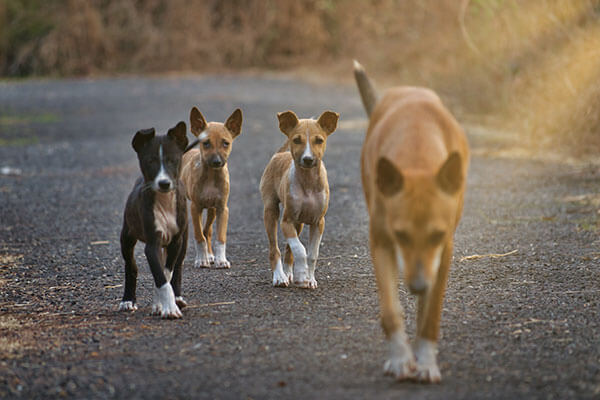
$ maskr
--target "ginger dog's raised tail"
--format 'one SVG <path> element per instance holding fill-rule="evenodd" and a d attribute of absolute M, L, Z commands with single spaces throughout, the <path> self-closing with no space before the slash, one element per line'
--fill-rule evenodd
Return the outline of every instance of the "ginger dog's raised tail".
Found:
<path fill-rule="evenodd" d="M 355 78 L 359 91 L 364 107 L 369 118 L 377 102 L 378 98 L 377 93 L 371 81 L 368 77 L 364 68 L 358 61 L 354 60 L 354 72 Z"/>

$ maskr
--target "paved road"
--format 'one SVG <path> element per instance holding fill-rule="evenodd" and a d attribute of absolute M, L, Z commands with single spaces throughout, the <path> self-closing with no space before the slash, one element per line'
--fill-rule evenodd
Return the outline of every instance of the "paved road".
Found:
<path fill-rule="evenodd" d="M 281 79 L 230 77 L 195 77 L 6 82 L 0 83 L 0 167 L 17 168 L 0 174 L 0 398 L 207 398 L 240 399 L 291 398 L 424 399 L 479 398 L 600 398 L 600 244 L 598 235 L 600 175 L 596 169 L 481 155 L 473 157 L 464 217 L 456 236 L 456 250 L 444 309 L 439 359 L 444 381 L 439 385 L 398 384 L 382 374 L 385 346 L 378 320 L 377 298 L 367 244 L 367 220 L 359 179 L 359 154 L 364 132 L 364 115 L 354 88 Z M 228 249 L 232 270 L 195 270 L 191 247 L 184 265 L 184 293 L 190 304 L 180 321 L 163 321 L 149 315 L 153 281 L 139 245 L 136 252 L 141 273 L 138 289 L 140 309 L 133 314 L 115 312 L 122 293 L 123 269 L 118 240 L 123 205 L 138 171 L 130 141 L 135 130 L 154 126 L 160 133 L 187 117 L 191 106 L 197 105 L 208 119 L 222 121 L 239 105 L 244 111 L 244 127 L 230 157 L 231 187 Z M 284 139 L 276 124 L 275 112 L 292 109 L 304 117 L 315 116 L 328 107 L 341 113 L 341 128 L 329 139 L 326 160 L 331 188 L 331 200 L 317 273 L 318 290 L 272 289 L 258 184 L 263 167 Z M 484 154 L 499 143 L 483 129 L 468 130 L 476 154 Z M 408 331 L 414 332 L 414 303 L 407 299 Z M 498 258 L 460 259 L 471 254 L 514 253 Z"/>

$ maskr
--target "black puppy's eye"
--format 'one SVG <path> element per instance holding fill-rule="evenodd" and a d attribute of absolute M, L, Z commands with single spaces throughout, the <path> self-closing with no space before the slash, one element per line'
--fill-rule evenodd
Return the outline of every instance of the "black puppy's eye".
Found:
<path fill-rule="evenodd" d="M 445 233 L 442 231 L 435 231 L 429 236 L 429 240 L 430 244 L 434 245 L 438 245 L 441 243 L 445 236 Z"/>
<path fill-rule="evenodd" d="M 210 141 L 204 141 L 206 142 L 202 142 L 202 144 L 205 149 L 209 149 L 211 146 L 211 145 Z"/>
<path fill-rule="evenodd" d="M 318 136 L 315 140 L 315 144 L 320 144 L 324 143 L 324 142 L 323 138 L 319 137 Z"/>
<path fill-rule="evenodd" d="M 397 231 L 395 232 L 396 240 L 402 245 L 408 245 L 411 243 L 411 239 L 408 233 L 404 231 Z"/>
<path fill-rule="evenodd" d="M 302 139 L 300 137 L 296 137 L 293 139 L 293 143 L 296 144 L 300 144 L 302 143 Z"/>
<path fill-rule="evenodd" d="M 227 148 L 230 144 L 229 142 L 224 140 L 222 143 L 223 147 Z"/>

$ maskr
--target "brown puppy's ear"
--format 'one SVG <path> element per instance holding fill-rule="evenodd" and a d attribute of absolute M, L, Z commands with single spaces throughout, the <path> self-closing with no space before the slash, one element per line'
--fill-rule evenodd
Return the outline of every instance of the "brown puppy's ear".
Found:
<path fill-rule="evenodd" d="M 458 152 L 454 151 L 448 157 L 438 172 L 436 179 L 439 186 L 442 190 L 449 194 L 455 194 L 461 187 L 463 183 L 462 160 Z"/>
<path fill-rule="evenodd" d="M 193 107 L 190 113 L 190 117 L 191 131 L 193 135 L 198 136 L 206 129 L 207 125 L 206 121 L 201 112 L 195 107 Z"/>
<path fill-rule="evenodd" d="M 331 111 L 326 111 L 322 113 L 317 122 L 325 132 L 329 135 L 336 130 L 339 117 L 338 113 Z"/>
<path fill-rule="evenodd" d="M 404 179 L 402 174 L 388 158 L 380 158 L 377 164 L 376 183 L 379 190 L 386 198 L 399 192 L 403 188 Z"/>
<path fill-rule="evenodd" d="M 289 110 L 278 114 L 277 115 L 279 122 L 279 127 L 282 132 L 287 135 L 298 125 L 299 121 L 297 115 L 292 111 Z"/>
<path fill-rule="evenodd" d="M 232 133 L 233 138 L 237 137 L 241 133 L 242 121 L 243 117 L 241 109 L 237 108 L 231 115 L 224 124 L 227 129 Z"/>
<path fill-rule="evenodd" d="M 155 137 L 155 131 L 154 127 L 149 129 L 144 129 L 137 132 L 134 136 L 132 142 L 132 146 L 136 152 L 139 152 L 144 146 L 147 143 Z"/>
<path fill-rule="evenodd" d="M 181 120 L 176 126 L 168 130 L 167 136 L 174 140 L 179 148 L 184 152 L 188 144 L 188 140 L 186 134 L 186 124 Z"/>

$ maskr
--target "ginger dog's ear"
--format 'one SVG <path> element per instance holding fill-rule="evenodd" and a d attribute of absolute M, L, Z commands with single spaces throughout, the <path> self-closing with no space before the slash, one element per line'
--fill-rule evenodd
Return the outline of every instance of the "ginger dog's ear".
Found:
<path fill-rule="evenodd" d="M 338 119 L 339 121 L 339 114 L 335 112 L 331 111 L 326 111 L 322 113 L 317 122 L 325 132 L 329 135 L 335 131 L 337 127 Z"/>
<path fill-rule="evenodd" d="M 292 111 L 289 110 L 278 114 L 277 115 L 279 122 L 279 127 L 282 132 L 287 135 L 298 125 L 299 121 L 297 115 Z"/>
<path fill-rule="evenodd" d="M 377 164 L 376 183 L 379 190 L 386 198 L 399 192 L 402 188 L 404 183 L 404 179 L 402 174 L 388 158 L 380 158 Z"/>
<path fill-rule="evenodd" d="M 193 135 L 197 137 L 199 135 L 206 129 L 207 125 L 206 121 L 204 117 L 200 111 L 196 107 L 192 107 L 190 114 L 190 119 L 191 131 Z"/>
<path fill-rule="evenodd" d="M 454 151 L 448 157 L 438 172 L 436 179 L 439 186 L 442 190 L 449 194 L 454 194 L 461 188 L 464 179 L 462 171 L 462 159 L 458 152 Z"/>
<path fill-rule="evenodd" d="M 154 127 L 149 129 L 144 129 L 136 132 L 132 141 L 132 146 L 137 153 L 143 148 L 145 144 L 152 140 L 155 136 L 155 131 Z"/>
<path fill-rule="evenodd" d="M 186 134 L 187 129 L 186 128 L 186 124 L 181 120 L 176 126 L 168 130 L 167 136 L 174 140 L 179 148 L 183 151 L 185 151 L 188 144 L 188 140 Z"/>
<path fill-rule="evenodd" d="M 243 115 L 241 109 L 237 108 L 231 115 L 227 120 L 224 125 L 231 133 L 234 139 L 241 133 Z"/>

